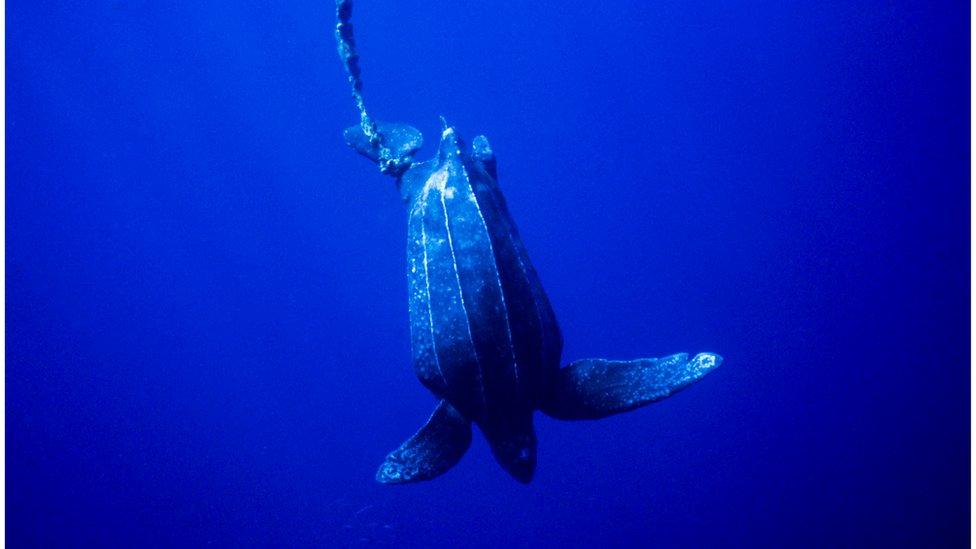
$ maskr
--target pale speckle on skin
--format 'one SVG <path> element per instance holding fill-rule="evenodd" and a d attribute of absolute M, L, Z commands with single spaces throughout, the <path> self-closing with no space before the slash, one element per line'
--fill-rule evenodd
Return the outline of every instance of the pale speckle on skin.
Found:
<path fill-rule="evenodd" d="M 432 174 L 427 180 L 422 190 L 422 197 L 425 201 L 431 190 L 436 190 L 440 192 L 444 199 L 454 199 L 456 188 L 447 186 L 449 175 L 448 167 L 445 166 Z"/>

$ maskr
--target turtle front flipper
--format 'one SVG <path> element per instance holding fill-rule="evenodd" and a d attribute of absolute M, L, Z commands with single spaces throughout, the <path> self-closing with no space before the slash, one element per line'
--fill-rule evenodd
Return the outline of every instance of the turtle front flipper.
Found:
<path fill-rule="evenodd" d="M 442 474 L 458 463 L 466 452 L 471 442 L 471 433 L 470 422 L 466 419 L 446 400 L 442 400 L 427 422 L 417 433 L 388 455 L 376 474 L 376 481 L 387 484 L 396 484 L 429 480 Z"/>
<path fill-rule="evenodd" d="M 681 353 L 658 359 L 653 358 L 622 361 L 599 359 L 588 359 L 577 361 L 559 370 L 541 407 L 542 411 L 552 417 L 566 420 L 597 419 L 619 413 L 626 412 L 667 397 L 697 381 L 721 364 L 723 358 L 711 353 L 700 353 L 689 361 L 687 354 Z"/>

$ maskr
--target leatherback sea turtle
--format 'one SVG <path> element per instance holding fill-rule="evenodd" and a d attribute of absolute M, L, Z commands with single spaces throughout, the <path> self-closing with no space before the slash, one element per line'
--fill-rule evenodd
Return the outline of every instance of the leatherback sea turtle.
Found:
<path fill-rule="evenodd" d="M 536 465 L 536 442 L 532 414 L 537 410 L 557 419 L 595 419 L 631 410 L 664 398 L 702 378 L 722 362 L 721 356 L 703 352 L 689 359 L 687 354 L 623 361 L 596 359 L 580 360 L 560 368 L 562 339 L 553 311 L 507 209 L 497 183 L 495 157 L 485 136 L 476 137 L 468 147 L 453 128 L 444 124 L 436 157 L 426 162 L 414 162 L 412 157 L 422 144 L 421 132 L 407 125 L 374 123 L 364 107 L 350 19 L 351 0 L 337 0 L 339 51 L 345 63 L 362 123 L 345 131 L 346 143 L 378 164 L 382 172 L 394 176 L 408 207 L 408 269 L 410 329 L 414 369 L 419 379 L 439 400 L 433 414 L 419 431 L 386 457 L 375 478 L 382 483 L 402 483 L 432 479 L 457 464 L 471 443 L 471 423 L 479 425 L 500 465 L 520 482 L 530 482 Z"/>

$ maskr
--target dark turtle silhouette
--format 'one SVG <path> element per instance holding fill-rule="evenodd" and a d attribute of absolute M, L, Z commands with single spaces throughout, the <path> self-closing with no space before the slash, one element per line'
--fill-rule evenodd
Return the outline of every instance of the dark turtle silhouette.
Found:
<path fill-rule="evenodd" d="M 497 185 L 496 160 L 486 137 L 478 136 L 468 148 L 452 127 L 444 125 L 435 159 L 423 162 L 412 161 L 423 140 L 419 131 L 404 124 L 375 124 L 366 114 L 349 18 L 351 6 L 348 0 L 337 1 L 339 50 L 347 66 L 362 123 L 345 131 L 346 143 L 378 164 L 383 172 L 394 177 L 408 208 L 408 262 L 409 308 L 413 362 L 418 378 L 440 401 L 424 427 L 386 457 L 375 478 L 382 483 L 403 483 L 431 479 L 454 467 L 470 445 L 472 422 L 481 428 L 497 461 L 518 481 L 530 482 L 536 465 L 536 441 L 532 416 L 537 409 L 557 419 L 595 419 L 631 410 L 664 398 L 702 378 L 723 361 L 718 355 L 703 352 L 689 359 L 687 354 L 623 361 L 587 358 L 560 368 L 562 340 L 556 319 Z"/>

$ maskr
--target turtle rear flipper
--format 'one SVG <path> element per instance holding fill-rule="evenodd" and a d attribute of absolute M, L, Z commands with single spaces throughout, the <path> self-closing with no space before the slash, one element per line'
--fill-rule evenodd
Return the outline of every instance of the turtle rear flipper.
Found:
<path fill-rule="evenodd" d="M 391 484 L 407 483 L 432 479 L 444 473 L 460 461 L 470 445 L 471 439 L 470 423 L 446 400 L 442 400 L 426 423 L 417 433 L 388 455 L 376 474 L 376 480 L 382 483 Z"/>
<path fill-rule="evenodd" d="M 474 159 L 481 163 L 488 174 L 493 178 L 497 180 L 497 162 L 493 151 L 486 137 L 482 135 L 478 135 L 472 142 L 472 155 Z"/>
<path fill-rule="evenodd" d="M 709 353 L 700 353 L 688 361 L 688 354 L 683 353 L 657 359 L 653 358 L 622 361 L 599 359 L 589 359 L 577 361 L 558 371 L 550 391 L 541 408 L 543 412 L 552 417 L 565 420 L 596 419 L 628 411 L 665 398 L 697 381 L 721 364 L 722 357 Z"/>
<path fill-rule="evenodd" d="M 413 162 L 412 156 L 421 148 L 423 141 L 422 135 L 419 130 L 406 124 L 378 122 L 376 126 L 376 134 L 379 138 L 378 141 L 371 140 L 369 136 L 365 134 L 361 126 L 354 126 L 347 128 L 344 132 L 344 137 L 347 144 L 359 153 L 379 165 L 382 172 L 395 176 L 402 174 Z"/>

